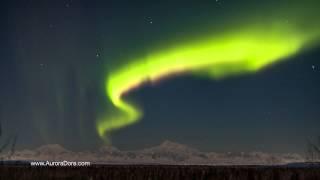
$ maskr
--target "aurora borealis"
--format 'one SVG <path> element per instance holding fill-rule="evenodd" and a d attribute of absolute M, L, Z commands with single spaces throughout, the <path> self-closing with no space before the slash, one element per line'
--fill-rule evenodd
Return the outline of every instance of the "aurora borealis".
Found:
<path fill-rule="evenodd" d="M 4 4 L 1 11 L 4 25 L 2 38 L 0 42 L 3 56 L 0 62 L 0 120 L 3 137 L 17 133 L 18 139 L 17 148 L 32 148 L 47 144 L 59 144 L 71 150 L 94 150 L 103 145 L 113 145 L 122 150 L 141 149 L 159 144 L 165 140 L 169 140 L 212 152 L 223 152 L 230 151 L 303 152 L 307 140 L 318 136 L 320 129 L 320 94 L 320 74 L 319 53 L 320 43 L 319 2 L 315 0 L 300 1 L 296 0 L 240 0 L 168 1 L 149 1 L 109 0 L 19 1 L 13 0 Z"/>
<path fill-rule="evenodd" d="M 172 48 L 168 49 L 163 49 L 153 52 L 147 53 L 146 56 L 139 59 L 133 59 L 123 66 L 112 70 L 107 76 L 106 81 L 106 93 L 109 98 L 118 111 L 110 114 L 106 117 L 98 121 L 97 126 L 98 132 L 101 137 L 106 133 L 126 126 L 136 122 L 142 117 L 142 110 L 122 98 L 123 94 L 139 86 L 143 83 L 156 80 L 171 74 L 188 72 L 205 74 L 209 77 L 214 78 L 221 78 L 227 76 L 240 74 L 257 72 L 264 67 L 285 59 L 298 53 L 303 49 L 317 42 L 320 34 L 319 25 L 315 26 L 317 29 L 312 26 L 303 27 L 296 16 L 295 16 L 287 20 L 291 23 L 281 23 L 276 19 L 268 19 L 264 23 L 258 22 L 252 22 L 239 27 L 235 27 L 236 31 L 232 31 L 227 29 L 223 32 L 205 36 L 201 39 L 194 42 L 192 41 L 186 44 L 174 44 Z M 299 16 L 304 16 L 305 12 L 299 12 Z M 258 24 L 253 26 L 250 24 Z"/>

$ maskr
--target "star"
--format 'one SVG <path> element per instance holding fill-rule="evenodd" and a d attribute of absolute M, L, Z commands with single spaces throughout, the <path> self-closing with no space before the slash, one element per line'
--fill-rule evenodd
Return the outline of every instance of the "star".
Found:
<path fill-rule="evenodd" d="M 45 67 L 45 66 L 42 62 L 40 65 L 40 69 L 44 69 Z"/>
<path fill-rule="evenodd" d="M 149 23 L 152 24 L 153 24 L 153 19 L 150 17 L 148 17 L 146 18 Z"/>
<path fill-rule="evenodd" d="M 221 5 L 221 1 L 219 0 L 215 0 L 216 4 Z"/>

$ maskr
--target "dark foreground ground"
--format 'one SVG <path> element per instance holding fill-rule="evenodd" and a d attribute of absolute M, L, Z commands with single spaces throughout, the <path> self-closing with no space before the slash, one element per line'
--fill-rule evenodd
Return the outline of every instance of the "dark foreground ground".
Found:
<path fill-rule="evenodd" d="M 27 165 L 2 165 L 0 167 L 0 179 L 6 180 L 17 179 L 76 179 L 74 180 L 89 179 L 91 180 L 96 179 L 123 180 L 123 179 L 136 180 L 192 180 L 199 179 L 203 180 L 207 179 L 214 180 L 320 180 L 320 166 L 318 165 L 295 164 L 284 166 L 210 166 L 188 165 L 92 165 L 88 167 L 31 167 Z"/>

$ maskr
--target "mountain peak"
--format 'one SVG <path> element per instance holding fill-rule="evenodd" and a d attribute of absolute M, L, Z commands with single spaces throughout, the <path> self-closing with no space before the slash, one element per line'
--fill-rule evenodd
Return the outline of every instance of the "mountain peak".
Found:
<path fill-rule="evenodd" d="M 58 144 L 47 144 L 49 145 L 44 145 L 36 149 L 37 152 L 50 154 L 53 153 L 51 154 L 56 154 L 68 152 L 70 151 L 66 149 L 65 148 Z"/>
<path fill-rule="evenodd" d="M 99 148 L 99 152 L 115 152 L 119 151 L 116 147 L 109 145 L 105 145 L 107 146 L 103 146 Z"/>
<path fill-rule="evenodd" d="M 177 152 L 175 153 L 190 152 L 195 152 L 199 151 L 186 145 L 182 144 L 167 140 L 165 140 L 159 145 L 158 146 L 147 149 L 147 150 L 156 151 Z"/>
<path fill-rule="evenodd" d="M 187 148 L 188 146 L 182 144 L 167 140 L 164 141 L 158 146 L 163 147 L 183 147 Z"/>

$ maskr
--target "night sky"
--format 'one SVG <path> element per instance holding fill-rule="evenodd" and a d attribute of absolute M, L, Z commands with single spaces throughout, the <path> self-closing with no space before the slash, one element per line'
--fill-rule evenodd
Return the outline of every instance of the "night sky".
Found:
<path fill-rule="evenodd" d="M 307 47 L 285 57 L 283 61 L 277 62 L 250 73 L 238 73 L 219 78 L 212 78 L 202 74 L 184 73 L 176 73 L 158 81 L 145 83 L 125 94 L 125 98 L 138 105 L 143 113 L 138 122 L 107 132 L 108 142 L 122 149 L 138 149 L 156 145 L 167 139 L 189 145 L 205 151 L 255 151 L 278 152 L 304 152 L 308 140 L 320 135 L 320 48 L 319 44 L 320 26 L 320 5 L 319 1 L 254 0 L 166 1 L 143 1 L 73 0 L 43 1 L 25 0 L 21 1 L 11 1 L 2 6 L 2 26 L 0 72 L 1 89 L 0 118 L 4 138 L 18 134 L 18 148 L 30 148 L 45 144 L 57 143 L 74 150 L 94 149 L 106 143 L 104 138 L 97 132 L 97 123 L 101 117 L 111 117 L 117 110 L 106 93 L 106 80 L 120 67 L 126 69 L 129 63 L 158 51 L 166 53 L 165 49 L 184 44 L 192 45 L 199 39 L 205 39 L 209 36 L 216 36 L 224 40 L 224 32 L 241 32 L 241 28 L 249 26 L 256 22 L 267 27 L 264 33 L 269 34 L 267 20 L 281 24 L 292 23 L 306 36 L 313 34 L 317 35 Z M 296 36 L 288 36 L 288 45 L 290 41 Z M 236 53 L 231 51 L 225 55 Z"/>

